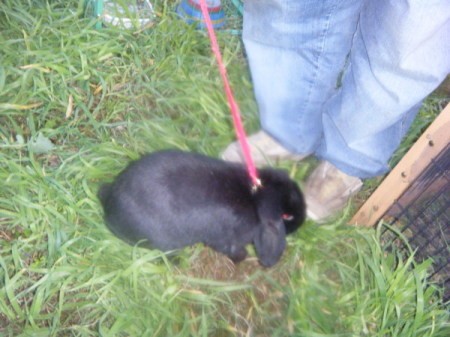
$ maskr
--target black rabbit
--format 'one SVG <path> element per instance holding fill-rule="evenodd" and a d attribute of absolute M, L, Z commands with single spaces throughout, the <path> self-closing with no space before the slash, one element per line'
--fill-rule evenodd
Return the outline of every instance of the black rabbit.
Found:
<path fill-rule="evenodd" d="M 260 263 L 267 267 L 274 265 L 280 258 L 286 246 L 285 235 L 296 230 L 305 219 L 305 205 L 303 197 L 297 185 L 284 171 L 267 168 L 258 171 L 263 186 L 253 193 L 246 168 L 242 164 L 231 163 L 197 154 L 173 150 L 166 150 L 147 155 L 129 165 L 116 179 L 113 183 L 104 185 L 99 189 L 99 197 L 104 209 L 106 223 L 112 232 L 130 244 L 135 244 L 141 240 L 146 239 L 150 247 L 166 251 L 180 248 L 201 242 L 226 255 L 236 262 L 243 260 L 247 254 L 245 246 L 250 243 L 254 244 Z"/>

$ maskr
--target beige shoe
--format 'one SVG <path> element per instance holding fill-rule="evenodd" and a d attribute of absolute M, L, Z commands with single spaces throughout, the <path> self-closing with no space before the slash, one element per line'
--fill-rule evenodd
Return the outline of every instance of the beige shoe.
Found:
<path fill-rule="evenodd" d="M 336 214 L 345 207 L 350 198 L 356 194 L 361 188 L 363 184 L 359 178 L 348 175 L 338 169 L 329 162 L 323 161 L 319 165 L 312 173 L 307 180 L 305 185 L 304 192 L 307 209 L 307 214 L 309 218 L 317 222 L 323 222 L 328 218 Z"/>
<path fill-rule="evenodd" d="M 253 159 L 256 166 L 263 166 L 281 160 L 292 160 L 299 161 L 308 156 L 306 155 L 302 155 L 294 154 L 285 148 L 269 135 L 263 131 L 260 131 L 247 138 L 252 156 Z M 236 162 L 245 162 L 239 142 L 235 142 L 230 144 L 221 155 L 221 158 L 227 161 Z"/>

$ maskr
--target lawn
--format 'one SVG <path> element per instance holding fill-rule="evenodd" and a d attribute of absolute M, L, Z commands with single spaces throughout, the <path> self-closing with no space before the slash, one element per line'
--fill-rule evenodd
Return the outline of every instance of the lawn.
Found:
<path fill-rule="evenodd" d="M 320 226 L 309 221 L 288 239 L 288 247 L 281 261 L 273 268 L 263 269 L 252 256 L 235 267 L 228 259 L 200 245 L 181 250 L 174 259 L 158 251 L 128 246 L 113 236 L 105 227 L 96 193 L 100 184 L 111 179 L 132 160 L 147 152 L 165 148 L 177 148 L 216 156 L 235 137 L 222 87 L 206 34 L 182 23 L 174 13 L 174 1 L 153 1 L 157 15 L 154 26 L 138 31 L 109 27 L 95 30 L 95 20 L 83 17 L 83 0 L 5 0 L 0 3 L 0 220 L 0 336 L 303 336 L 307 337 L 330 336 L 450 336 L 449 311 L 442 299 L 442 290 L 426 278 L 432 271 L 431 260 L 416 262 L 412 251 L 385 251 L 380 240 L 383 223 L 370 229 L 346 226 L 351 207 L 332 223 Z M 257 110 L 235 17 L 232 29 L 218 34 L 230 77 L 248 133 L 258 129 Z M 406 140 L 392 160 L 396 162 L 440 109 L 442 98 L 429 97 Z M 316 162 L 311 160 L 304 163 L 281 163 L 301 183 Z M 365 190 L 375 187 L 379 181 L 370 181 Z M 237 16 L 230 3 L 226 10 Z"/>

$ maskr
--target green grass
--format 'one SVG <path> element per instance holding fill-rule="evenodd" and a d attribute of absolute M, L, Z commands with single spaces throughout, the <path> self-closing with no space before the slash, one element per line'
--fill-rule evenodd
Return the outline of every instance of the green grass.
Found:
<path fill-rule="evenodd" d="M 131 160 L 146 152 L 168 147 L 190 150 L 216 156 L 234 137 L 220 80 L 204 34 L 182 24 L 173 14 L 173 1 L 156 1 L 158 20 L 153 27 L 137 34 L 114 28 L 95 30 L 93 20 L 80 18 L 83 1 L 4 0 L 0 5 L 0 203 L 0 336 L 381 336 L 449 336 L 449 314 L 441 300 L 442 291 L 427 280 L 431 262 L 415 263 L 413 256 L 399 251 L 385 252 L 380 244 L 379 229 L 346 227 L 343 220 L 319 227 L 309 222 L 289 240 L 289 246 L 281 262 L 269 270 L 260 268 L 253 257 L 236 266 L 221 255 L 199 246 L 182 250 L 177 259 L 168 258 L 161 252 L 130 247 L 112 236 L 104 226 L 96 192 L 99 184 L 112 178 Z M 239 37 L 223 32 L 219 38 L 237 99 L 248 131 L 256 130 L 258 125 L 251 85 Z M 298 179 L 302 179 L 308 170 L 304 166 L 284 164 Z M 416 123 L 418 130 L 433 117 L 420 117 Z M 434 116 L 425 109 L 421 116 Z"/>

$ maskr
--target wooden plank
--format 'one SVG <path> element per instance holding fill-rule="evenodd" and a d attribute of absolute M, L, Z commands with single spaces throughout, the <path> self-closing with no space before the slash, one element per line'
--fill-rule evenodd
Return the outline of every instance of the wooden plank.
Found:
<path fill-rule="evenodd" d="M 407 153 L 358 211 L 350 221 L 353 224 L 363 226 L 374 226 L 378 221 L 394 203 L 404 192 L 416 178 L 440 152 L 446 145 L 450 143 L 450 104 L 448 104 Z"/>

